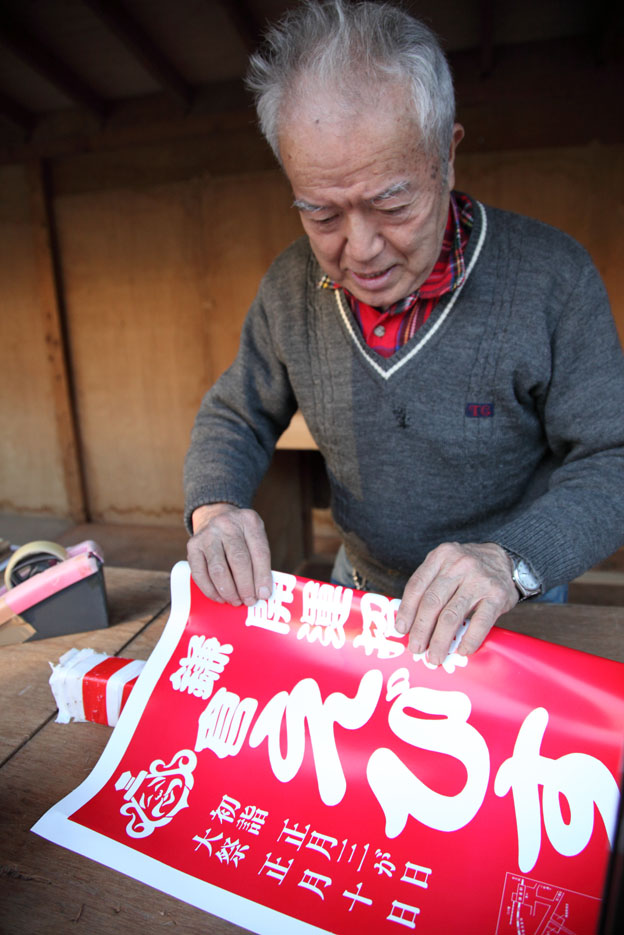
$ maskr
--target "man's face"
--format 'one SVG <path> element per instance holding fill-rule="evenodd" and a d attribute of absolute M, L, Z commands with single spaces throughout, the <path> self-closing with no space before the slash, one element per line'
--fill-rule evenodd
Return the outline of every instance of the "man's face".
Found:
<path fill-rule="evenodd" d="M 453 159 L 455 147 L 463 135 L 462 127 L 456 125 L 447 178 L 441 170 L 438 158 L 426 155 L 421 147 L 417 128 L 406 104 L 404 93 L 394 85 L 385 85 L 372 95 L 371 105 L 348 113 L 327 95 L 310 99 L 285 121 L 280 138 L 280 153 L 304 227 L 319 264 L 329 277 L 369 305 L 386 307 L 412 293 L 425 281 L 439 256 L 446 222 L 450 191 L 454 183 Z"/>

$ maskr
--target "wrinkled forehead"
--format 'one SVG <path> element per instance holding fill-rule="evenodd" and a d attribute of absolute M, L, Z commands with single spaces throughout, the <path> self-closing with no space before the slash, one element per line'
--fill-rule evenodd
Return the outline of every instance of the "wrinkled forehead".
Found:
<path fill-rule="evenodd" d="M 388 87 L 368 89 L 356 98 L 328 92 L 301 96 L 284 114 L 280 129 L 279 144 L 282 164 L 292 182 L 294 172 L 305 171 L 305 167 L 331 168 L 332 172 L 344 166 L 345 170 L 368 165 L 372 171 L 379 169 L 390 160 L 396 162 L 398 154 L 416 170 L 429 163 L 431 154 L 423 142 L 422 134 L 407 96 L 402 88 Z"/>
<path fill-rule="evenodd" d="M 396 132 L 407 131 L 413 137 L 422 137 L 417 111 L 406 84 L 397 80 L 371 81 L 362 76 L 358 82 L 352 75 L 349 81 L 341 82 L 339 86 L 316 83 L 312 77 L 300 78 L 284 97 L 280 110 L 279 127 L 279 137 L 289 136 L 314 127 L 335 135 L 352 133 L 354 128 L 372 120 L 384 126 L 386 132 L 392 135 Z"/>

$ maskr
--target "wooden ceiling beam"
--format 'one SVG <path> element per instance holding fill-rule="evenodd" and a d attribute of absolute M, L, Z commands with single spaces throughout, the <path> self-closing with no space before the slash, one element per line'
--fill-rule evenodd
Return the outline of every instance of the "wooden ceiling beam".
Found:
<path fill-rule="evenodd" d="M 158 83 L 162 89 L 169 93 L 186 107 L 191 105 L 194 95 L 193 90 L 169 59 L 144 30 L 119 0 L 82 0 L 110 30 L 132 55 Z"/>
<path fill-rule="evenodd" d="M 251 53 L 257 48 L 261 41 L 263 29 L 260 22 L 251 8 L 248 0 L 217 0 L 233 25 L 247 52 Z"/>
<path fill-rule="evenodd" d="M 36 125 L 37 119 L 36 115 L 31 111 L 24 107 L 7 94 L 0 92 L 0 114 L 24 131 L 26 134 L 30 134 Z"/>
<path fill-rule="evenodd" d="M 613 0 L 597 0 L 594 4 L 592 22 L 590 28 L 590 39 L 597 64 L 602 64 L 611 60 L 622 59 L 622 39 L 624 23 L 624 16 L 621 5 Z"/>
<path fill-rule="evenodd" d="M 586 37 L 496 47 L 496 69 L 487 81 L 482 78 L 480 49 L 457 51 L 449 56 L 456 83 L 458 118 L 467 128 L 467 136 L 461 147 L 462 152 L 557 146 L 583 145 L 592 141 L 621 144 L 624 139 L 623 98 L 609 96 L 608 90 L 623 85 L 624 64 L 613 60 L 597 68 Z M 0 164 L 21 162 L 31 158 L 57 158 L 78 153 L 115 150 L 188 141 L 189 149 L 205 140 L 220 153 L 220 138 L 237 140 L 240 151 L 218 163 L 215 155 L 215 173 L 274 167 L 274 159 L 256 128 L 250 98 L 239 79 L 196 88 L 196 100 L 190 113 L 182 112 L 176 103 L 165 93 L 115 103 L 104 126 L 95 126 L 86 113 L 73 110 L 38 115 L 36 131 L 28 142 L 0 139 Z"/>
<path fill-rule="evenodd" d="M 36 71 L 77 105 L 101 119 L 106 115 L 107 109 L 106 103 L 97 95 L 67 66 L 4 7 L 0 7 L 0 40 L 8 47 L 30 68 Z"/>
<path fill-rule="evenodd" d="M 492 73 L 494 65 L 494 17 L 493 0 L 480 0 L 480 44 L 481 66 L 481 75 L 485 77 Z"/>

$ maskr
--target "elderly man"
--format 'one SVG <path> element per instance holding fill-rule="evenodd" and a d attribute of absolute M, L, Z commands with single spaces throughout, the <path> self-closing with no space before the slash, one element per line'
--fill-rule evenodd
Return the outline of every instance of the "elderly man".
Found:
<path fill-rule="evenodd" d="M 248 507 L 278 439 L 298 405 L 325 459 L 332 492 L 332 512 L 344 542 L 334 568 L 335 582 L 402 597 L 395 626 L 409 637 L 410 648 L 440 664 L 464 619 L 470 619 L 458 652 L 475 652 L 498 617 L 524 598 L 535 598 L 564 583 L 619 547 L 624 537 L 624 365 L 604 289 L 587 253 L 569 237 L 535 221 L 490 208 L 454 190 L 454 157 L 464 131 L 454 120 L 454 95 L 448 66 L 435 38 L 424 25 L 389 4 L 336 2 L 302 5 L 270 32 L 265 49 L 252 59 L 249 82 L 256 94 L 261 127 L 288 177 L 306 236 L 287 249 L 270 267 L 246 320 L 236 361 L 203 398 L 185 468 L 187 522 L 193 533 L 187 552 L 196 583 L 213 599 L 238 604 L 268 597 L 271 587 L 269 548 L 260 518 Z"/>

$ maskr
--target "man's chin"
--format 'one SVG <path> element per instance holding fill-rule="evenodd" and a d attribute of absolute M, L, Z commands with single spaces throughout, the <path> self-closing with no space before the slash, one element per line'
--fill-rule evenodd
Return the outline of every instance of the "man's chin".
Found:
<path fill-rule="evenodd" d="M 390 306 L 404 297 L 403 290 L 395 288 L 387 288 L 382 290 L 374 289 L 364 289 L 359 284 L 345 283 L 345 288 L 361 302 L 374 307 L 384 309 Z"/>

